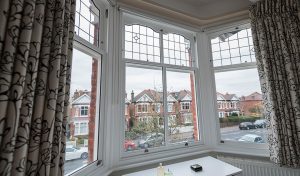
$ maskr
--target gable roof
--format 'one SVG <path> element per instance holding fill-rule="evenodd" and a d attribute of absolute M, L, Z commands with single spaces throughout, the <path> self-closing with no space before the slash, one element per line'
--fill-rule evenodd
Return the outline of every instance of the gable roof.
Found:
<path fill-rule="evenodd" d="M 146 95 L 152 100 L 155 102 L 162 102 L 162 98 L 161 94 L 163 94 L 154 90 L 149 89 L 145 89 L 147 90 L 144 90 L 134 97 L 133 102 L 137 102 L 142 97 L 145 95 Z"/>
<path fill-rule="evenodd" d="M 84 94 L 74 100 L 71 104 L 74 105 L 86 105 L 90 104 L 91 98 L 88 94 Z"/>
<path fill-rule="evenodd" d="M 241 99 L 243 101 L 250 101 L 248 100 L 261 101 L 262 99 L 262 94 L 258 93 L 259 92 L 255 92 L 247 96 L 242 96 Z"/>
<path fill-rule="evenodd" d="M 175 96 L 174 98 L 172 94 L 169 94 L 167 98 L 167 102 L 176 102 L 177 100 L 175 98 Z"/>
<path fill-rule="evenodd" d="M 217 93 L 217 100 L 222 100 L 220 99 L 228 101 L 235 100 L 237 100 L 238 102 L 239 98 L 234 94 L 230 94 L 226 93 L 227 94 L 222 94 L 218 92 Z"/>
<path fill-rule="evenodd" d="M 182 90 L 178 92 L 172 92 L 170 93 L 173 97 L 179 101 L 182 101 L 187 95 L 191 96 L 191 92 L 188 90 Z"/>

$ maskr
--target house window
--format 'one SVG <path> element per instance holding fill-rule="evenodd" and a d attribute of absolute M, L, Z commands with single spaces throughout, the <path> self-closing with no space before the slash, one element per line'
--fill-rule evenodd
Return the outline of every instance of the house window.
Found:
<path fill-rule="evenodd" d="M 179 102 L 184 101 L 190 101 L 196 106 L 195 96 L 196 98 L 194 73 L 198 68 L 195 59 L 195 50 L 194 35 L 192 32 L 187 35 L 180 35 L 181 31 L 170 31 L 166 30 L 164 25 L 160 25 L 160 30 L 157 30 L 157 26 L 152 26 L 151 19 L 149 23 L 142 20 L 138 23 L 135 19 L 133 24 L 131 23 L 130 16 L 126 14 L 124 31 L 123 56 L 125 71 L 125 93 L 132 92 L 131 99 L 133 99 L 132 103 L 137 108 L 136 112 L 144 112 L 142 103 L 145 102 L 155 106 L 155 111 L 147 111 L 148 119 L 147 124 L 141 123 L 137 123 L 130 127 L 125 133 L 125 141 L 136 141 L 136 145 L 135 150 L 165 146 L 176 143 L 181 145 L 185 141 L 199 141 L 198 123 L 189 123 L 185 127 L 185 114 L 180 112 L 181 108 Z M 148 137 L 153 134 L 157 134 L 157 138 L 152 142 L 148 142 Z M 197 118 L 196 107 L 191 116 L 197 122 Z M 141 122 L 142 117 L 138 113 L 133 116 Z M 190 104 L 184 107 L 190 109 Z M 125 146 L 124 151 L 130 151 Z M 136 129 L 140 129 L 137 134 Z"/>
<path fill-rule="evenodd" d="M 137 105 L 138 107 L 138 112 L 144 113 L 148 112 L 148 105 L 146 104 L 140 104 L 142 105 Z"/>
<path fill-rule="evenodd" d="M 88 135 L 88 123 L 86 122 L 77 122 L 79 123 L 75 123 L 75 136 L 82 135 Z"/>
<path fill-rule="evenodd" d="M 168 112 L 173 112 L 173 103 L 168 103 Z"/>
<path fill-rule="evenodd" d="M 266 130 L 266 126 L 263 114 L 262 113 L 262 98 L 259 99 L 254 103 L 252 98 L 254 93 L 261 95 L 261 91 L 257 68 L 255 62 L 255 56 L 252 51 L 253 45 L 252 46 L 251 28 L 239 28 L 239 30 L 235 30 L 231 32 L 213 37 L 211 41 L 212 45 L 212 54 L 213 68 L 215 71 L 215 77 L 216 91 L 226 99 L 226 106 L 227 108 L 225 114 L 218 109 L 218 117 L 220 124 L 221 141 L 250 142 L 256 143 L 255 136 L 264 139 L 258 143 L 263 143 L 267 142 Z M 253 137 L 253 140 L 244 140 L 244 138 L 249 136 Z M 218 59 L 215 56 L 216 52 L 220 55 Z M 226 51 L 227 55 L 222 51 Z"/>
<path fill-rule="evenodd" d="M 104 45 L 100 46 L 100 40 L 106 43 L 105 34 L 105 30 L 106 19 L 104 15 L 106 7 L 102 6 L 98 8 L 93 2 L 93 0 L 76 0 L 76 7 L 74 33 L 74 44 L 70 43 L 68 47 L 73 47 L 71 75 L 70 80 L 66 79 L 66 84 L 70 86 L 70 112 L 74 112 L 73 109 L 77 109 L 75 113 L 70 113 L 67 123 L 67 125 L 71 128 L 66 132 L 71 134 L 66 138 L 67 142 L 72 141 L 79 148 L 85 146 L 84 150 L 88 150 L 89 157 L 76 163 L 76 167 L 74 167 L 74 162 L 68 158 L 71 153 L 67 153 L 64 170 L 64 174 L 72 174 L 74 171 L 91 164 L 89 168 L 96 169 L 96 160 L 102 160 L 102 151 L 98 149 L 103 147 L 102 145 L 98 140 L 103 138 L 97 133 L 103 133 L 104 129 L 99 122 L 100 122 L 100 115 L 105 109 L 99 106 L 101 98 L 99 93 L 104 90 L 102 85 L 100 90 L 101 81 L 100 76 L 102 64 L 107 54 Z M 86 141 L 94 141 L 94 143 L 87 144 Z"/>
<path fill-rule="evenodd" d="M 74 133 L 75 135 L 79 135 L 80 133 L 80 123 L 75 123 L 75 128 Z"/>
<path fill-rule="evenodd" d="M 190 110 L 190 103 L 188 102 L 184 102 L 182 103 L 181 104 L 181 109 L 184 110 Z"/>
<path fill-rule="evenodd" d="M 84 122 L 86 123 L 81 123 L 80 126 L 80 133 L 83 134 L 88 134 L 88 123 Z"/>
<path fill-rule="evenodd" d="M 80 116 L 88 116 L 88 106 L 81 106 L 80 109 Z"/>
<path fill-rule="evenodd" d="M 161 109 L 160 110 L 161 105 L 160 104 L 156 104 L 155 107 L 155 111 L 158 113 L 160 113 Z"/>

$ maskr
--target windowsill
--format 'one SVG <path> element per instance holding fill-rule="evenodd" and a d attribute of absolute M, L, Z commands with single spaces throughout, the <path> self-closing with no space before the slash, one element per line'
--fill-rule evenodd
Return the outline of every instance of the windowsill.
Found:
<path fill-rule="evenodd" d="M 245 155 L 257 157 L 269 157 L 269 153 L 267 144 L 261 144 L 243 143 L 239 142 L 225 141 L 225 143 L 220 143 L 213 151 L 215 152 L 228 153 L 232 154 Z"/>
<path fill-rule="evenodd" d="M 142 151 L 138 151 L 134 152 L 135 154 L 136 155 L 130 154 L 128 154 L 124 152 L 122 157 L 120 158 L 118 171 L 119 170 L 120 170 L 137 167 L 151 164 L 161 162 L 168 160 L 178 159 L 195 155 L 200 154 L 211 152 L 211 151 L 208 146 L 198 143 L 199 144 L 195 144 L 185 147 L 179 147 L 178 145 L 172 146 L 162 147 L 165 149 L 155 149 L 160 151 L 153 151 L 152 153 L 150 148 L 149 152 L 145 153 Z M 153 150 L 156 148 L 152 149 Z"/>

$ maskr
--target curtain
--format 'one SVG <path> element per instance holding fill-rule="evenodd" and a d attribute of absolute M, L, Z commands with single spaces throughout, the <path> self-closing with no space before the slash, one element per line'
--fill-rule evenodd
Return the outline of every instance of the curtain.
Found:
<path fill-rule="evenodd" d="M 266 117 L 268 122 L 268 140 L 271 160 L 282 166 L 295 167 L 300 167 L 300 21 L 298 15 L 298 4 L 297 0 L 265 0 L 257 3 L 250 7 L 250 14 L 254 45 L 262 91 Z"/>
<path fill-rule="evenodd" d="M 75 0 L 1 0 L 0 3 L 0 176 L 9 175 L 13 176 L 28 175 L 32 176 L 37 175 L 45 176 L 50 175 L 64 175 L 63 165 L 64 166 L 66 131 L 66 127 L 68 112 L 70 80 L 72 57 L 72 48 L 74 24 L 75 6 Z"/>

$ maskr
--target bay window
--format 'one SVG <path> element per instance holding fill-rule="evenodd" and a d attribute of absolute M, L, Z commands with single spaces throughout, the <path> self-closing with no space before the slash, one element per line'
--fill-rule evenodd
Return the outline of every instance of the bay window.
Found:
<path fill-rule="evenodd" d="M 126 15 L 124 19 L 125 24 L 123 34 L 123 49 L 122 53 L 125 70 L 125 95 L 124 100 L 129 100 L 129 114 L 125 115 L 125 119 L 129 119 L 129 126 L 125 131 L 124 149 L 125 153 L 142 150 L 150 153 L 152 148 L 162 149 L 175 144 L 184 147 L 187 142 L 196 143 L 200 140 L 199 134 L 195 82 L 195 73 L 198 69 L 195 59 L 195 46 L 194 33 L 183 30 L 173 30 L 162 25 L 153 24 L 151 20 L 142 19 L 138 22 L 130 18 L 131 15 Z M 183 103 L 185 110 L 191 110 L 187 112 L 181 111 Z M 134 144 L 134 147 L 128 147 L 128 143 Z M 147 113 L 147 121 L 142 120 Z"/>
<path fill-rule="evenodd" d="M 217 103 L 218 119 L 220 126 L 220 136 L 222 143 L 230 142 L 259 144 L 267 142 L 266 129 L 266 122 L 263 113 L 262 96 L 258 74 L 252 40 L 251 29 L 248 24 L 228 31 L 219 33 L 214 35 L 211 40 L 212 57 L 211 61 L 215 74 L 215 80 Z M 221 106 L 225 103 L 225 107 Z"/>

